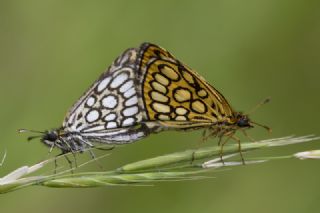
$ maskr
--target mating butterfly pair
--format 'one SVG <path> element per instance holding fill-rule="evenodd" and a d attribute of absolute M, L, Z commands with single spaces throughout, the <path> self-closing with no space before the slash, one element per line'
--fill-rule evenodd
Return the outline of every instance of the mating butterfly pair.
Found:
<path fill-rule="evenodd" d="M 61 128 L 44 132 L 41 141 L 52 149 L 56 147 L 62 150 L 62 153 L 75 152 L 81 152 L 88 148 L 93 147 L 95 142 L 109 144 L 124 144 L 134 142 L 147 136 L 151 133 L 167 130 L 184 130 L 204 128 L 209 131 L 209 136 L 216 136 L 221 139 L 224 135 L 231 138 L 238 129 L 250 128 L 252 123 L 246 115 L 233 111 L 224 97 L 201 76 L 178 60 L 166 50 L 156 45 L 144 42 L 140 47 L 128 49 L 115 60 L 112 64 L 74 105 L 67 114 Z"/>

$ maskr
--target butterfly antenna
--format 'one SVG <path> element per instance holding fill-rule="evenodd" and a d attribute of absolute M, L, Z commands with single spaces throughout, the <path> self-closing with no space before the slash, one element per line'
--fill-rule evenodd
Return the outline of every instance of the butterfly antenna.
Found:
<path fill-rule="evenodd" d="M 37 138 L 41 138 L 43 136 L 39 135 L 37 136 L 31 136 L 27 138 L 27 141 L 30 141 Z"/>
<path fill-rule="evenodd" d="M 27 141 L 30 141 L 37 138 L 41 138 L 44 133 L 45 135 L 45 132 L 41 131 L 34 130 L 22 129 L 18 129 L 18 133 L 26 133 L 24 132 L 38 133 L 42 135 L 31 136 L 27 138 Z"/>
<path fill-rule="evenodd" d="M 263 128 L 265 128 L 270 134 L 272 131 L 273 130 L 269 127 L 255 122 L 251 121 L 249 122 L 253 124 L 254 124 Z"/>
<path fill-rule="evenodd" d="M 27 132 L 36 133 L 45 134 L 45 132 L 43 131 L 32 130 L 26 129 L 18 129 L 18 133 L 23 133 Z"/>
<path fill-rule="evenodd" d="M 245 114 L 249 115 L 247 114 L 252 114 L 254 112 L 263 105 L 269 103 L 271 101 L 271 97 L 268 97 L 266 98 L 262 101 L 259 103 L 254 107 L 247 113 Z"/>

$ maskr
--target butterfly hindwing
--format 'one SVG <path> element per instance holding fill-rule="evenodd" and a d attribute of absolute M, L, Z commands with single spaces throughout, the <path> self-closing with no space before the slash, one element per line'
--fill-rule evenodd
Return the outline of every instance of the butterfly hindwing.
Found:
<path fill-rule="evenodd" d="M 232 109 L 222 95 L 194 71 L 183 64 L 167 51 L 156 45 L 146 43 L 141 46 L 139 54 L 140 62 L 140 71 L 142 76 L 140 80 L 147 120 L 157 122 L 165 126 L 176 128 L 185 128 L 210 125 L 223 120 L 232 115 Z"/>

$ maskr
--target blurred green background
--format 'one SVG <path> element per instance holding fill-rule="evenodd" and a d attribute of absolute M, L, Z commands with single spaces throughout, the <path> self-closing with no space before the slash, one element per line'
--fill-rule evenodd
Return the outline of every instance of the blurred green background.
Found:
<path fill-rule="evenodd" d="M 0 2 L 0 53 L 1 135 L 0 154 L 7 150 L 7 158 L 0 170 L 0 177 L 23 165 L 31 165 L 46 158 L 48 149 L 38 141 L 26 142 L 26 135 L 17 135 L 16 128 L 28 128 L 42 130 L 60 126 L 66 112 L 71 105 L 122 51 L 129 47 L 136 47 L 143 41 L 153 42 L 169 50 L 179 59 L 196 70 L 224 94 L 235 109 L 247 111 L 267 96 L 271 96 L 273 101 L 251 115 L 252 120 L 271 126 L 274 132 L 270 135 L 260 128 L 248 131 L 253 138 L 261 139 L 291 135 L 320 134 L 318 121 L 320 117 L 319 84 L 320 70 L 320 2 L 304 0 L 228 1 L 216 0 L 208 1 L 102 1 L 20 0 L 4 1 Z M 194 181 L 159 183 L 153 186 L 134 186 L 85 189 L 54 189 L 42 187 L 31 187 L 0 196 L 0 212 L 78 212 L 219 212 L 317 212 L 319 208 L 320 191 L 319 180 L 320 174 L 319 161 L 302 161 L 290 159 L 249 166 L 242 166 L 226 171 L 212 174 L 216 179 Z M 115 168 L 125 163 L 163 154 L 195 147 L 201 135 L 201 131 L 187 132 L 167 132 L 153 135 L 139 142 L 116 149 L 102 163 L 108 168 Z M 319 141 L 311 143 L 260 151 L 245 156 L 277 156 L 320 147 Z M 216 140 L 207 142 L 212 145 Z M 83 155 L 78 158 L 88 158 Z M 97 170 L 96 165 L 91 166 Z"/>

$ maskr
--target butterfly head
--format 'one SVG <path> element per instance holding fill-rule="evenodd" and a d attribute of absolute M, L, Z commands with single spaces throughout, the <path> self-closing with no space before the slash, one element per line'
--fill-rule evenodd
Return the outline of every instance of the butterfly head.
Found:
<path fill-rule="evenodd" d="M 269 127 L 255 122 L 251 120 L 250 119 L 247 114 L 244 114 L 240 112 L 239 111 L 236 115 L 235 113 L 235 125 L 239 128 L 253 128 L 255 124 L 256 125 L 259 126 L 265 129 L 269 132 L 273 131 Z"/>
<path fill-rule="evenodd" d="M 42 135 L 41 140 L 43 143 L 51 147 L 51 146 L 55 146 L 56 145 L 58 140 L 59 140 L 59 134 L 58 130 L 49 130 L 51 131 L 47 131 Z"/>
<path fill-rule="evenodd" d="M 28 137 L 28 141 L 38 138 L 40 138 L 41 142 L 50 147 L 54 147 L 56 146 L 64 150 L 63 144 L 63 140 L 62 136 L 61 129 L 55 129 L 47 131 L 39 131 L 23 129 L 19 129 L 18 132 L 20 133 L 27 132 L 38 133 L 39 135 L 32 136 Z"/>
<path fill-rule="evenodd" d="M 61 128 L 57 129 L 53 129 L 48 131 L 43 132 L 45 133 L 41 135 L 41 142 L 48 146 L 52 148 L 55 147 L 59 148 L 63 153 L 66 153 L 72 151 L 74 147 L 71 147 L 70 143 L 69 145 L 68 142 L 68 134 L 64 133 L 66 132 Z"/>
<path fill-rule="evenodd" d="M 238 127 L 241 128 L 252 128 L 254 127 L 250 124 L 251 122 L 248 116 L 249 115 L 245 115 L 241 113 L 237 113 L 235 117 L 236 118 L 236 122 L 235 122 Z"/>

